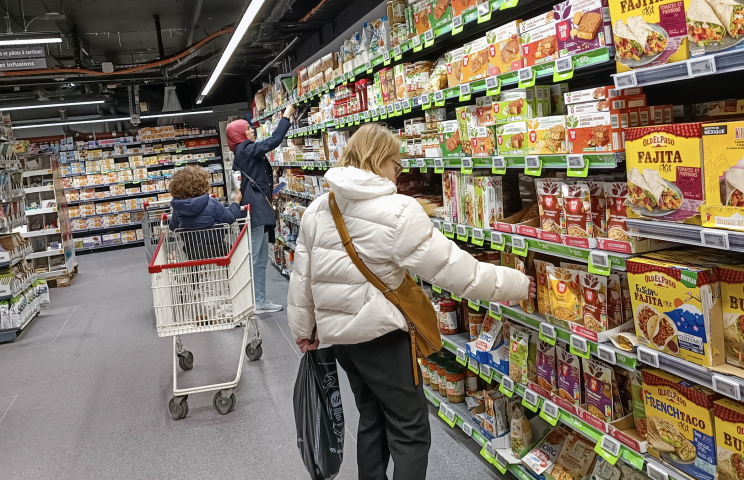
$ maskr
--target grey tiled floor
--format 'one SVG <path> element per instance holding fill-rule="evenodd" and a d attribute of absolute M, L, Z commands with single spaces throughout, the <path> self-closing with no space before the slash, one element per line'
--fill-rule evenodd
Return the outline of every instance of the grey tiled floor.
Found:
<path fill-rule="evenodd" d="M 199 479 L 203 478 L 250 479 L 304 479 L 309 477 L 296 450 L 292 404 L 293 387 L 300 356 L 291 337 L 284 312 L 260 317 L 264 356 L 260 361 L 244 365 L 242 381 L 236 390 L 236 411 L 222 417 L 212 408 L 212 394 L 190 395 L 188 417 L 175 423 L 166 409 L 172 393 L 171 339 L 156 337 L 149 277 L 142 248 L 134 248 L 79 257 L 80 270 L 71 287 L 51 290 L 52 306 L 30 324 L 16 343 L 0 345 L 0 479 Z M 498 478 L 496 471 L 481 459 L 475 444 L 459 430 L 446 427 L 431 408 L 432 438 L 428 479 Z M 230 331 L 186 336 L 183 343 L 194 353 L 194 370 L 178 374 L 184 386 L 231 379 L 235 373 L 241 338 L 239 329 Z M 357 479 L 355 436 L 359 418 L 345 377 L 342 372 L 342 392 L 347 425 L 345 458 L 338 480 Z M 273 301 L 285 304 L 288 282 L 270 266 L 267 271 L 267 292 Z"/>

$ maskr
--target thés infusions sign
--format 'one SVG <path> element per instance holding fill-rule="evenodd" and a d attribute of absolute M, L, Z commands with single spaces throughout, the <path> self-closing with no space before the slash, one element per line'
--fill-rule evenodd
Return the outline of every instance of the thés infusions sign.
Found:
<path fill-rule="evenodd" d="M 33 46 L 19 46 L 0 48 L 0 71 L 25 70 L 47 68 L 45 48 L 41 45 L 35 45 Z"/>

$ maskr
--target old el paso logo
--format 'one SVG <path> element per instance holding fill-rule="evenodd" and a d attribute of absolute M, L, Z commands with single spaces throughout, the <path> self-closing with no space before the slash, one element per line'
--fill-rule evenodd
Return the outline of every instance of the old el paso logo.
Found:
<path fill-rule="evenodd" d="M 740 437 L 733 437 L 728 433 L 724 432 L 724 444 L 728 446 L 733 447 L 736 451 L 743 452 L 744 443 Z M 744 430 L 741 426 L 737 426 L 737 432 L 740 436 L 744 434 Z"/>
<path fill-rule="evenodd" d="M 676 392 L 660 388 L 658 398 L 653 396 L 650 391 L 645 393 L 645 399 L 646 405 L 655 409 L 674 419 L 679 420 L 684 423 L 691 425 L 701 431 L 706 430 L 706 424 L 704 420 L 691 416 L 686 412 L 664 402 L 661 397 L 667 396 L 669 401 L 677 403 L 684 407 L 686 404 L 684 398 L 680 397 Z"/>
<path fill-rule="evenodd" d="M 672 288 L 676 288 L 676 283 L 672 279 L 659 275 L 646 275 L 645 278 L 646 283 L 653 283 L 657 285 L 664 285 L 668 286 Z"/>
<path fill-rule="evenodd" d="M 622 13 L 624 13 L 627 11 L 632 11 L 640 8 L 644 8 L 648 6 L 651 6 L 656 3 L 660 3 L 665 0 L 646 0 L 628 1 L 624 0 L 620 2 Z"/>
<path fill-rule="evenodd" d="M 652 145 L 656 146 L 660 146 L 664 144 L 669 145 L 674 145 L 674 139 L 670 138 L 660 135 L 655 135 L 648 138 L 643 138 L 643 145 L 646 146 Z"/>

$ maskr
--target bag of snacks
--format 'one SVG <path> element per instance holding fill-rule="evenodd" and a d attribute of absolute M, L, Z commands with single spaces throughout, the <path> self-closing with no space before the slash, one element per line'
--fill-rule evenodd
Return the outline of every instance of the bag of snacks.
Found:
<path fill-rule="evenodd" d="M 513 327 L 511 330 L 509 366 L 509 376 L 515 383 L 526 384 L 528 372 L 529 334 L 519 329 Z"/>
<path fill-rule="evenodd" d="M 561 446 L 570 432 L 562 427 L 558 427 L 552 429 L 522 460 L 522 462 L 536 474 L 541 475 L 548 473 L 552 470 L 561 449 Z"/>
<path fill-rule="evenodd" d="M 604 362 L 590 358 L 582 360 L 585 389 L 586 410 L 595 417 L 605 422 L 610 422 L 618 418 L 614 410 L 614 404 L 613 385 L 614 373 L 611 366 L 604 364 Z M 623 408 L 620 404 L 620 410 Z"/>
<path fill-rule="evenodd" d="M 590 203 L 591 215 L 593 226 L 593 236 L 596 238 L 604 238 L 607 236 L 606 203 L 604 188 L 605 183 L 600 181 L 588 181 L 583 182 L 589 190 L 590 194 Z"/>
<path fill-rule="evenodd" d="M 534 260 L 536 272 L 536 296 L 539 315 L 552 314 L 549 292 L 550 288 L 547 270 L 548 266 L 555 268 L 551 263 L 539 260 Z"/>
<path fill-rule="evenodd" d="M 628 196 L 628 190 L 627 183 L 619 182 L 605 182 L 604 189 L 607 222 L 606 227 L 608 239 L 617 241 L 630 242 L 631 238 L 627 231 L 626 220 L 627 216 L 625 203 Z"/>
<path fill-rule="evenodd" d="M 566 233 L 566 222 L 562 204 L 563 203 L 562 190 L 563 183 L 547 179 L 539 179 L 535 180 L 539 206 L 540 225 L 542 230 L 560 235 Z"/>
<path fill-rule="evenodd" d="M 557 268 L 552 266 L 548 266 L 547 270 L 550 283 L 550 298 L 552 315 L 561 320 L 569 321 L 581 324 L 581 307 L 579 277 L 579 271 L 570 269 Z"/>
<path fill-rule="evenodd" d="M 579 275 L 581 290 L 581 299 L 583 323 L 585 327 L 596 332 L 602 332 L 608 330 L 607 301 L 607 277 L 602 275 L 597 275 L 582 271 Z"/>
<path fill-rule="evenodd" d="M 577 480 L 582 479 L 588 475 L 594 463 L 597 456 L 594 450 L 595 445 L 582 437 L 580 433 L 572 431 L 567 435 L 557 459 L 550 474 L 555 479 L 568 479 Z"/>
<path fill-rule="evenodd" d="M 524 414 L 524 410 L 520 408 L 513 413 L 510 425 L 511 427 L 511 441 L 512 453 L 516 458 L 520 458 L 524 449 L 532 443 L 532 435 L 531 426 L 529 421 Z"/>
<path fill-rule="evenodd" d="M 622 324 L 623 320 L 622 289 L 619 275 L 612 273 L 607 278 L 607 307 L 608 329 L 612 329 Z"/>
<path fill-rule="evenodd" d="M 572 404 L 579 404 L 583 403 L 582 394 L 583 393 L 580 357 L 572 354 L 557 344 L 556 349 L 557 355 L 558 379 L 559 397 Z"/>
<path fill-rule="evenodd" d="M 566 234 L 573 237 L 590 238 L 593 236 L 593 226 L 591 208 L 590 192 L 587 184 L 581 182 L 574 185 L 562 184 L 563 207 L 564 217 L 565 215 Z"/>
<path fill-rule="evenodd" d="M 528 255 L 524 257 L 514 254 L 514 268 L 524 274 L 532 274 L 534 252 L 528 250 Z M 527 313 L 533 314 L 535 311 L 534 299 L 528 298 L 523 300 L 519 300 L 520 307 Z"/>
<path fill-rule="evenodd" d="M 557 385 L 556 358 L 556 347 L 546 342 L 538 341 L 537 358 L 537 382 L 539 386 L 550 392 L 556 389 Z"/>
<path fill-rule="evenodd" d="M 435 62 L 434 66 L 429 74 L 429 80 L 422 93 L 433 93 L 437 91 L 442 90 L 448 87 L 447 68 L 447 63 L 444 56 L 442 56 Z"/>

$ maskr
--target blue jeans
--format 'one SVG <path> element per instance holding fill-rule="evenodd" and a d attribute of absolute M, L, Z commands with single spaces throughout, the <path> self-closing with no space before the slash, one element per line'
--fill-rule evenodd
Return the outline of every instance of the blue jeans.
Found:
<path fill-rule="evenodd" d="M 266 293 L 265 289 L 266 269 L 268 257 L 268 232 L 265 232 L 265 226 L 262 225 L 251 228 L 251 242 L 254 282 L 256 305 L 262 304 L 266 302 Z"/>

